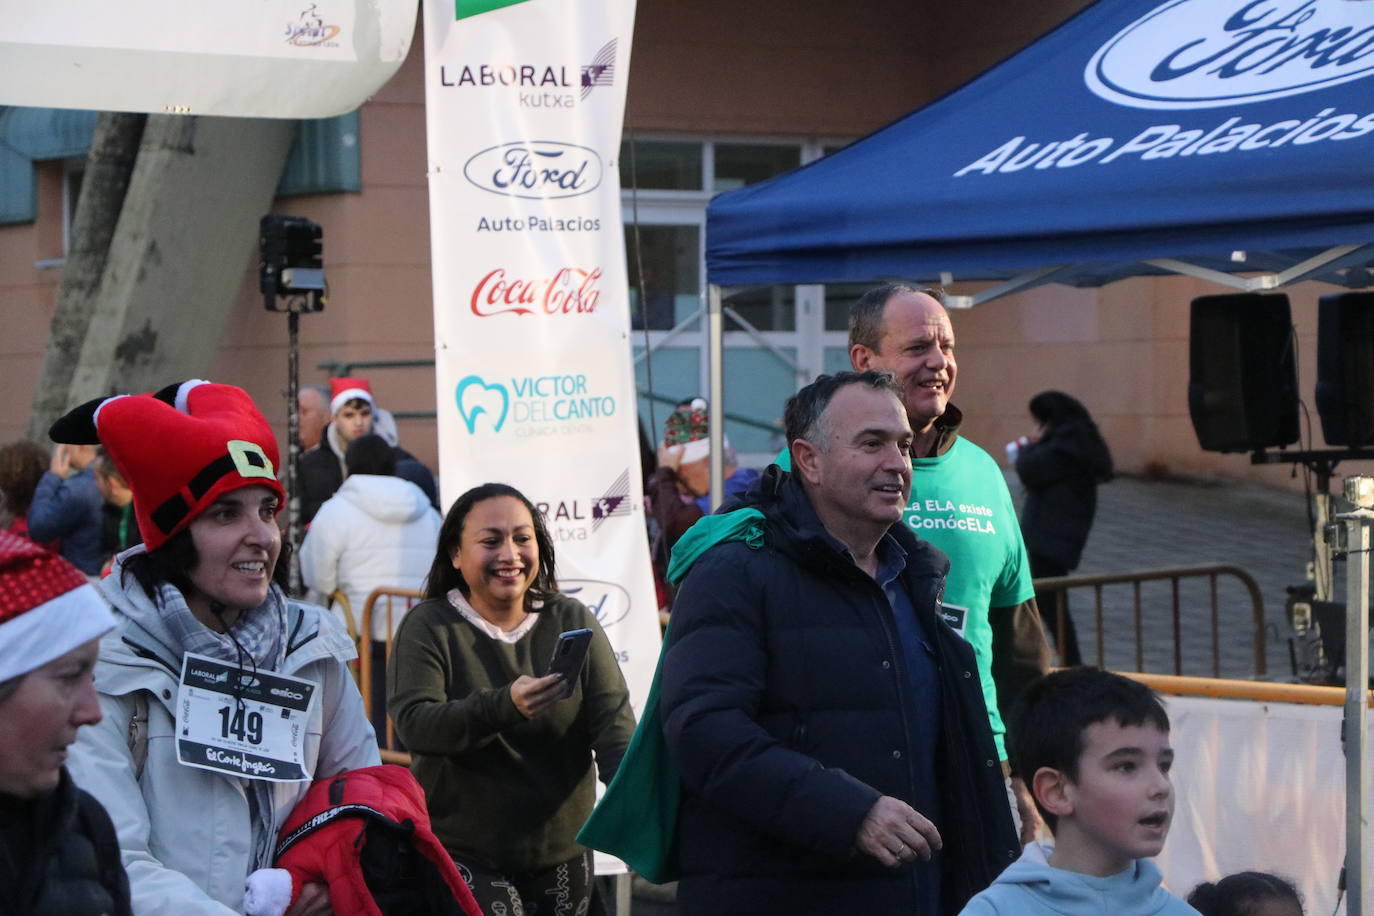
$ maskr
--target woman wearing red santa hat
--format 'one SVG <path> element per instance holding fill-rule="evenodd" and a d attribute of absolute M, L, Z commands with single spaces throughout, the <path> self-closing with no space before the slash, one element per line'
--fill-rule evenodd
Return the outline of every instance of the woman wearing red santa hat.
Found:
<path fill-rule="evenodd" d="M 53 913 L 87 916 L 131 913 L 128 886 L 109 816 L 91 796 L 77 789 L 64 767 L 67 751 L 80 727 L 98 722 L 102 713 L 91 681 L 100 636 L 116 624 L 103 600 L 75 567 L 23 537 L 0 531 L 0 885 L 6 889 L 1 911 L 18 916 Z"/>
<path fill-rule="evenodd" d="M 242 389 L 195 380 L 150 395 L 124 396 L 87 403 L 56 422 L 50 433 L 56 442 L 101 442 L 134 493 L 135 514 L 145 544 L 122 553 L 99 589 L 115 611 L 117 627 L 102 641 L 95 679 L 104 720 L 81 733 L 70 760 L 74 779 L 104 804 L 115 825 L 137 913 L 239 913 L 247 874 L 272 862 L 277 833 L 313 780 L 380 763 L 377 746 L 346 664 L 356 653 L 342 626 L 317 608 L 287 599 L 278 581 L 284 573 L 281 535 L 275 520 L 284 499 L 276 442 L 265 420 Z M 308 888 L 291 912 L 295 916 L 330 912 L 323 885 Z"/>

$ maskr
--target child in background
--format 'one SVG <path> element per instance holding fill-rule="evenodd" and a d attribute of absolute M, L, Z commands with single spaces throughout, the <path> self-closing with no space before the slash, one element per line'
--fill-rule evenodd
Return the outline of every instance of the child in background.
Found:
<path fill-rule="evenodd" d="M 1169 774 L 1173 759 L 1167 714 L 1156 695 L 1141 683 L 1095 668 L 1064 669 L 1036 680 L 1024 691 L 1022 720 L 1011 751 L 1013 766 L 1029 783 L 1038 809 L 1056 837 L 1055 846 L 1028 843 L 1021 857 L 961 911 L 970 916 L 1006 916 L 1010 914 L 1156 914 L 1160 916 L 1195 916 L 1195 910 L 1160 887 L 1161 873 L 1149 859 L 1161 852 L 1173 814 L 1174 800 Z"/>
<path fill-rule="evenodd" d="M 1284 879 L 1268 873 L 1248 871 L 1228 876 L 1214 883 L 1205 882 L 1194 888 L 1187 898 L 1188 902 L 1204 916 L 1304 916 L 1301 899 L 1295 887 Z"/>

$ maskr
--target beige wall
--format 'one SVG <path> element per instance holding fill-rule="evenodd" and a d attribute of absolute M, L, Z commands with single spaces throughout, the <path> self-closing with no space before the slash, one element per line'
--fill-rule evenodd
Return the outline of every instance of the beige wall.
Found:
<path fill-rule="evenodd" d="M 1035 393 L 1056 387 L 1081 399 L 1099 423 L 1121 470 L 1178 475 L 1210 475 L 1253 480 L 1291 489 L 1302 489 L 1302 476 L 1293 477 L 1290 465 L 1253 467 L 1248 456 L 1201 451 L 1188 415 L 1189 325 L 1190 305 L 1193 297 L 1231 292 L 1223 287 L 1183 277 L 1129 279 L 1094 291 L 1048 286 L 953 314 L 960 368 L 955 400 L 968 415 L 967 434 L 999 457 L 1004 443 L 1031 430 L 1026 404 Z M 1314 400 L 1316 369 L 1317 298 L 1340 290 L 1324 284 L 1308 283 L 1288 289 L 1297 335 L 1300 396 L 1311 415 L 1311 443 L 1303 425 L 1303 447 L 1325 448 Z M 1354 462 L 1339 466 L 1337 474 L 1374 472 L 1374 462 Z M 955 285 L 953 292 L 969 292 Z"/>
<path fill-rule="evenodd" d="M 421 40 L 417 32 L 410 56 L 396 76 L 361 110 L 359 143 L 364 193 L 299 196 L 277 200 L 275 212 L 309 218 L 322 226 L 330 298 L 323 312 L 300 317 L 301 383 L 327 382 L 328 373 L 315 367 L 323 361 L 434 359 Z M 285 441 L 287 317 L 263 309 L 254 264 L 246 265 L 242 291 L 210 378 L 244 385 L 261 405 Z M 379 405 L 398 411 L 435 409 L 433 370 L 389 370 L 370 373 Z M 437 454 L 432 421 L 401 422 L 401 442 L 433 467 Z"/>
<path fill-rule="evenodd" d="M 639 0 L 626 121 L 636 129 L 822 137 L 855 136 L 876 128 L 984 70 L 1082 7 L 1081 0 L 1025 5 L 996 0 L 957 2 L 882 0 L 836 5 L 763 0 L 747 3 Z M 955 315 L 961 365 L 957 401 L 968 413 L 967 433 L 997 455 L 1003 442 L 1027 430 L 1026 400 L 1037 391 L 1054 386 L 1079 396 L 1099 419 L 1123 469 L 1254 478 L 1283 486 L 1300 486 L 1285 468 L 1251 468 L 1247 457 L 1204 454 L 1191 431 L 1186 404 L 1188 305 L 1193 296 L 1226 291 L 1199 281 L 1173 278 L 1130 280 L 1097 291 L 1047 287 Z M 331 290 L 325 312 L 301 317 L 302 381 L 324 381 L 328 374 L 314 367 L 325 360 L 433 359 L 421 42 L 417 34 L 409 61 L 362 111 L 360 135 L 364 193 L 297 197 L 278 201 L 275 210 L 321 223 Z M 34 269 L 34 261 L 61 256 L 61 166 L 50 162 L 39 168 L 39 219 L 34 225 L 0 228 L 0 359 L 7 397 L 0 403 L 0 442 L 21 435 L 41 357 L 60 271 Z M 242 289 L 208 377 L 245 386 L 285 436 L 286 317 L 262 309 L 255 264 L 245 264 Z M 395 411 L 434 409 L 433 372 L 427 369 L 370 372 L 379 403 Z M 1311 405 L 1315 355 L 1315 299 L 1331 289 L 1310 284 L 1291 292 L 1300 339 L 1301 392 Z M 402 443 L 433 466 L 437 456 L 432 422 L 402 422 Z"/>
<path fill-rule="evenodd" d="M 40 163 L 36 171 L 37 195 L 37 220 L 30 225 L 0 226 L 0 341 L 0 378 L 4 394 L 0 401 L 0 444 L 25 436 L 29 409 L 42 362 L 60 279 L 60 269 L 38 269 L 36 262 L 62 257 L 63 253 L 62 224 L 62 164 L 55 162 Z"/>

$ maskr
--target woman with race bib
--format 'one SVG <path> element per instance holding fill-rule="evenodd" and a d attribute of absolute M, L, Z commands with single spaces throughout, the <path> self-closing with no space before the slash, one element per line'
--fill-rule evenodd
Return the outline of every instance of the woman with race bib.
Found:
<path fill-rule="evenodd" d="M 400 737 L 413 755 L 413 772 L 426 793 L 433 827 L 487 916 L 588 912 L 592 877 L 591 853 L 573 839 L 592 809 L 596 775 L 609 784 L 635 728 L 627 689 L 610 643 L 587 607 L 557 591 L 553 545 L 541 514 L 518 489 L 490 482 L 461 494 L 445 518 L 425 590 L 427 600 L 410 610 L 400 625 L 388 670 L 388 708 Z M 567 676 L 549 672 L 562 633 L 581 630 L 590 641 L 584 665 Z"/>
<path fill-rule="evenodd" d="M 87 403 L 56 422 L 50 433 L 56 442 L 101 443 L 134 493 L 135 514 L 145 543 L 121 554 L 99 589 L 115 611 L 117 626 L 102 642 L 95 676 L 104 720 L 81 731 L 69 762 L 75 781 L 104 804 L 114 822 L 137 914 L 225 914 L 241 911 L 247 874 L 272 864 L 279 829 L 313 780 L 380 763 L 375 737 L 345 664 L 357 653 L 340 624 L 319 608 L 289 600 L 280 586 L 287 564 L 276 519 L 284 499 L 277 446 L 270 427 L 244 390 L 195 380 L 150 395 L 124 396 Z M 289 916 L 329 913 L 329 898 L 324 885 L 307 885 Z"/>

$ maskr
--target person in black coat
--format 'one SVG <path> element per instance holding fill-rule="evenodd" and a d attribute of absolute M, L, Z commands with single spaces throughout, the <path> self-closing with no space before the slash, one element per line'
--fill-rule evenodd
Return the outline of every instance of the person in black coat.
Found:
<path fill-rule="evenodd" d="M 1066 576 L 1078 566 L 1095 514 L 1098 484 L 1110 481 L 1113 471 L 1110 451 L 1083 403 L 1060 391 L 1044 391 L 1032 398 L 1028 408 L 1036 424 L 1035 434 L 1018 440 L 1014 464 L 1026 492 L 1021 523 L 1033 578 Z M 1063 592 L 1037 593 L 1036 600 L 1046 630 L 1057 642 L 1061 663 L 1067 665 L 1083 664 L 1066 596 Z M 1063 602 L 1063 639 L 1060 643 L 1056 608 Z"/>
<path fill-rule="evenodd" d="M 75 567 L 25 538 L 0 531 L 0 884 L 5 888 L 0 912 L 17 916 L 60 914 L 67 916 L 130 916 L 129 888 L 116 835 L 108 814 L 93 797 L 75 787 L 65 767 L 66 747 L 73 742 L 79 727 L 100 721 L 101 710 L 92 682 L 100 636 L 114 627 L 114 618 L 105 602 Z"/>
<path fill-rule="evenodd" d="M 336 378 L 331 380 L 332 399 L 329 403 L 331 418 L 317 445 L 301 454 L 298 463 L 298 487 L 301 497 L 301 519 L 308 525 L 322 506 L 342 485 L 345 475 L 345 454 L 350 443 L 363 436 L 375 433 L 382 436 L 392 448 L 396 461 L 394 475 L 418 485 L 434 507 L 438 508 L 437 485 L 431 472 L 411 454 L 396 444 L 395 422 L 389 413 L 375 407 L 369 381 L 362 378 Z"/>
<path fill-rule="evenodd" d="M 1020 853 L 972 650 L 937 614 L 948 565 L 945 555 L 900 524 L 911 486 L 910 427 L 891 375 L 874 371 L 823 376 L 788 402 L 787 423 L 795 474 L 773 467 L 732 507 L 762 513 L 763 539 L 734 540 L 728 533 L 696 559 L 678 594 L 661 664 L 660 709 L 666 748 L 681 772 L 683 790 L 676 837 L 681 875 L 677 900 L 678 916 L 772 913 L 899 913 L 922 916 L 956 912 Z M 697 523 L 724 532 L 733 525 L 719 514 Z"/>

